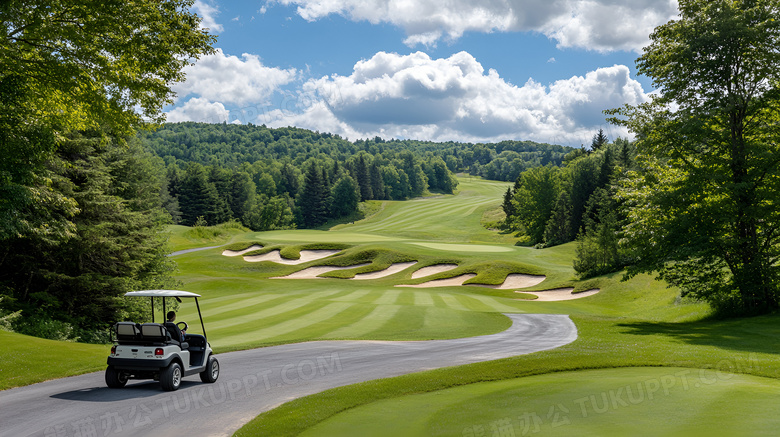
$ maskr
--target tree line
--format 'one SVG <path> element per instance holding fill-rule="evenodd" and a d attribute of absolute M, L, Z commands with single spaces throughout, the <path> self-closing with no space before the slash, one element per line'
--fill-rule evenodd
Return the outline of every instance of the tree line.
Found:
<path fill-rule="evenodd" d="M 433 154 L 420 155 L 402 147 L 370 148 L 374 154 L 336 136 L 294 128 L 269 129 L 261 126 L 236 126 L 221 124 L 183 123 L 163 126 L 159 131 L 139 136 L 146 148 L 155 152 L 167 162 L 162 200 L 174 222 L 189 226 L 200 224 L 212 225 L 235 220 L 254 230 L 318 227 L 330 220 L 355 215 L 359 202 L 371 200 L 404 200 L 431 192 L 452 194 L 457 186 L 457 180 L 442 158 Z M 199 137 L 202 141 L 185 148 L 170 136 L 181 129 L 185 138 Z M 205 165 L 200 162 L 201 151 L 216 148 L 236 151 L 230 156 L 216 152 Z M 272 144 L 264 144 L 262 138 L 275 138 Z M 259 142 L 244 144 L 244 138 Z M 262 158 L 264 149 L 271 156 Z M 232 137 L 233 144 L 222 142 Z"/>
<path fill-rule="evenodd" d="M 633 163 L 622 157 L 623 146 L 596 147 L 586 156 L 567 155 L 562 168 L 542 167 L 524 172 L 504 202 L 509 225 L 521 230 L 533 244 L 558 244 L 578 236 L 576 270 L 586 277 L 626 267 L 625 279 L 641 273 L 656 273 L 685 297 L 709 302 L 718 315 L 756 315 L 780 309 L 780 91 L 780 0 L 680 0 L 678 18 L 656 28 L 637 63 L 638 71 L 651 78 L 659 93 L 649 102 L 606 111 L 612 123 L 625 126 L 635 135 Z M 601 142 L 597 135 L 594 146 Z"/>
<path fill-rule="evenodd" d="M 299 169 L 304 162 L 313 157 L 328 157 L 335 161 L 343 162 L 362 151 L 372 156 L 394 156 L 404 151 L 408 151 L 424 160 L 436 156 L 442 159 L 450 171 L 455 173 L 462 172 L 492 180 L 513 181 L 526 169 L 549 164 L 560 165 L 565 155 L 575 149 L 570 147 L 525 141 L 504 141 L 496 143 L 482 143 L 438 142 L 374 138 L 350 141 L 337 135 L 292 127 L 274 129 L 256 125 L 214 124 L 184 122 L 165 124 L 156 130 L 138 132 L 139 136 L 146 147 L 164 159 L 167 164 L 197 162 L 204 166 L 215 163 L 228 168 L 235 168 L 243 164 L 267 160 L 287 161 Z"/>
<path fill-rule="evenodd" d="M 590 149 L 579 149 L 569 153 L 560 167 L 551 165 L 533 168 L 522 173 L 515 182 L 514 186 L 507 189 L 502 206 L 506 216 L 503 224 L 505 228 L 523 235 L 526 243 L 541 248 L 578 240 L 577 256 L 574 265 L 576 271 L 586 277 L 613 271 L 626 265 L 628 258 L 618 246 L 618 233 L 625 219 L 613 185 L 635 167 L 634 148 L 628 140 L 617 138 L 613 143 L 609 142 L 601 129 L 593 138 Z"/>

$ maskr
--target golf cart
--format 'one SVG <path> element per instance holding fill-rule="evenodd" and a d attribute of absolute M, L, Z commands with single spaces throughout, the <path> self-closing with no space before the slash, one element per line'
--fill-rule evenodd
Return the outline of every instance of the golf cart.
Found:
<path fill-rule="evenodd" d="M 206 338 L 206 333 L 198 302 L 199 295 L 185 291 L 169 290 L 145 290 L 125 293 L 125 296 L 150 297 L 152 304 L 152 323 L 118 322 L 114 326 L 115 343 L 107 360 L 108 366 L 105 373 L 105 381 L 109 388 L 121 388 L 131 379 L 151 379 L 158 380 L 165 391 L 178 390 L 183 377 L 198 374 L 203 382 L 214 383 L 219 376 L 219 364 Z M 194 298 L 198 309 L 203 335 L 183 333 L 188 327 L 185 322 L 171 323 L 154 323 L 154 297 L 161 297 L 163 304 L 163 315 L 166 315 L 165 298 L 174 298 L 179 302 L 184 298 Z"/>

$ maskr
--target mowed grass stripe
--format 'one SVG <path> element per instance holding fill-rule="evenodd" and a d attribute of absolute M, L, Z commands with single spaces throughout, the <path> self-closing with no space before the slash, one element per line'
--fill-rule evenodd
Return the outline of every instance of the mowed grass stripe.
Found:
<path fill-rule="evenodd" d="M 420 201 L 417 205 L 405 205 L 402 210 L 393 212 L 388 216 L 374 223 L 360 226 L 361 232 L 377 231 L 385 229 L 389 226 L 395 228 L 402 228 L 412 225 L 418 225 L 422 223 L 436 222 L 438 218 L 442 216 L 453 215 L 463 216 L 464 211 L 473 211 L 479 207 L 495 203 L 495 199 L 490 199 L 476 198 L 465 202 L 460 199 L 450 198 L 452 199 L 440 199 Z"/>
<path fill-rule="evenodd" d="M 334 293 L 327 293 L 329 294 L 324 296 L 316 295 L 312 295 L 312 298 L 320 300 L 325 300 L 323 299 L 332 300 L 340 300 L 346 296 L 347 296 L 353 292 L 350 290 L 341 290 Z"/>
<path fill-rule="evenodd" d="M 394 339 L 398 338 L 403 339 L 409 338 L 412 333 L 418 337 L 426 337 L 419 331 L 424 327 L 426 307 L 404 306 L 400 306 L 400 310 L 378 330 L 368 333 L 368 338 L 373 336 L 388 339 Z"/>
<path fill-rule="evenodd" d="M 389 290 L 384 292 L 383 292 L 381 296 L 373 302 L 376 305 L 390 305 L 395 304 L 401 292 L 397 290 Z"/>
<path fill-rule="evenodd" d="M 284 298 L 284 295 L 276 294 L 264 294 L 266 295 L 257 296 L 253 298 L 243 299 L 237 302 L 215 307 L 209 302 L 210 307 L 209 309 L 203 308 L 203 317 L 212 320 L 224 318 L 224 316 L 220 317 L 215 317 L 215 316 L 229 312 L 236 311 L 243 313 L 247 312 L 242 310 L 280 298 Z M 202 307 L 206 307 L 205 303 Z"/>
<path fill-rule="evenodd" d="M 330 300 L 337 301 L 355 302 L 362 298 L 371 292 L 371 290 L 358 290 L 348 294 L 344 296 L 334 297 L 330 298 Z"/>
<path fill-rule="evenodd" d="M 514 307 L 501 303 L 497 299 L 486 296 L 478 295 L 471 295 L 465 296 L 466 297 L 477 300 L 486 305 L 490 307 L 494 310 L 500 312 L 524 312 Z"/>
<path fill-rule="evenodd" d="M 251 336 L 256 339 L 266 339 L 270 340 L 296 331 L 303 331 L 315 324 L 324 320 L 337 316 L 342 312 L 352 307 L 355 304 L 343 302 L 334 302 L 325 306 L 302 317 L 290 320 L 262 329 L 252 332 Z M 308 333 L 303 333 L 299 337 L 309 337 Z"/>
<path fill-rule="evenodd" d="M 398 298 L 395 303 L 401 305 L 407 305 L 411 306 L 415 305 L 414 294 L 414 292 L 410 291 L 400 291 L 400 294 Z"/>
<path fill-rule="evenodd" d="M 417 306 L 434 306 L 434 303 L 431 294 L 424 292 L 415 291 L 414 294 L 414 304 Z"/>
<path fill-rule="evenodd" d="M 408 228 L 426 227 L 433 223 L 437 223 L 442 217 L 465 216 L 469 215 L 478 208 L 491 203 L 495 203 L 495 201 L 489 202 L 482 201 L 480 202 L 469 202 L 444 207 L 439 204 L 436 207 L 435 204 L 428 205 L 424 208 L 408 208 L 403 211 L 403 214 L 395 214 L 392 222 L 392 227 L 397 229 Z M 387 223 L 380 222 L 372 226 L 366 226 L 365 231 L 378 231 L 386 227 Z"/>
<path fill-rule="evenodd" d="M 306 333 L 317 339 L 325 339 L 327 335 L 335 330 L 357 323 L 366 318 L 376 307 L 372 305 L 359 304 L 353 303 L 351 307 L 339 313 L 337 317 L 332 317 L 319 322 L 307 328 Z"/>
<path fill-rule="evenodd" d="M 209 330 L 217 333 L 219 330 L 247 323 L 253 321 L 260 320 L 297 309 L 312 302 L 312 298 L 303 298 L 291 299 L 287 301 L 260 311 L 247 314 L 237 317 L 225 319 L 210 323 Z"/>
<path fill-rule="evenodd" d="M 460 302 L 455 296 L 448 294 L 440 294 L 439 296 L 450 309 L 462 311 L 472 311 Z"/>
<path fill-rule="evenodd" d="M 321 336 L 324 338 L 358 338 L 363 336 L 367 333 L 379 330 L 386 323 L 394 317 L 401 307 L 400 305 L 383 305 L 374 308 L 371 312 L 361 319 L 356 321 L 349 325 L 340 328 Z"/>

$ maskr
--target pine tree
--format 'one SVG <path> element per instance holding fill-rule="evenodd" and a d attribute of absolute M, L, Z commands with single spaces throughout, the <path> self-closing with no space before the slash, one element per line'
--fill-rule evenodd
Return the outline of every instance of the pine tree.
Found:
<path fill-rule="evenodd" d="M 323 182 L 322 172 L 316 163 L 311 163 L 306 173 L 298 204 L 300 210 L 302 225 L 308 228 L 314 228 L 326 222 L 328 215 L 328 195 L 327 188 Z"/>
<path fill-rule="evenodd" d="M 374 199 L 386 199 L 385 187 L 381 169 L 376 163 L 377 162 L 372 162 L 369 172 L 370 174 L 372 194 Z"/>
<path fill-rule="evenodd" d="M 333 217 L 337 218 L 349 215 L 357 211 L 358 204 L 360 200 L 359 189 L 358 185 L 350 175 L 343 175 L 334 185 L 332 191 L 332 202 L 331 209 Z"/>
<path fill-rule="evenodd" d="M 600 150 L 604 145 L 608 143 L 608 138 L 604 132 L 603 129 L 599 129 L 598 133 L 594 135 L 591 146 L 591 150 L 594 151 Z"/>

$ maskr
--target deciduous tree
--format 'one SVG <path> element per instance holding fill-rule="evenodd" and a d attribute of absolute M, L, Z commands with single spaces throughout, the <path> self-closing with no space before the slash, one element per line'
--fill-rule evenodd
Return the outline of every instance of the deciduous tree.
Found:
<path fill-rule="evenodd" d="M 651 37 L 652 41 L 638 61 L 639 71 L 652 78 L 660 93 L 652 103 L 612 111 L 618 122 L 625 123 L 638 137 L 636 144 L 641 168 L 623 188 L 622 195 L 632 208 L 627 231 L 639 262 L 629 271 L 631 275 L 644 271 L 659 271 L 662 278 L 681 288 L 683 294 L 708 301 L 721 311 L 742 314 L 762 313 L 778 308 L 778 264 L 780 235 L 780 1 L 774 0 L 681 0 L 679 18 L 657 28 Z"/>

